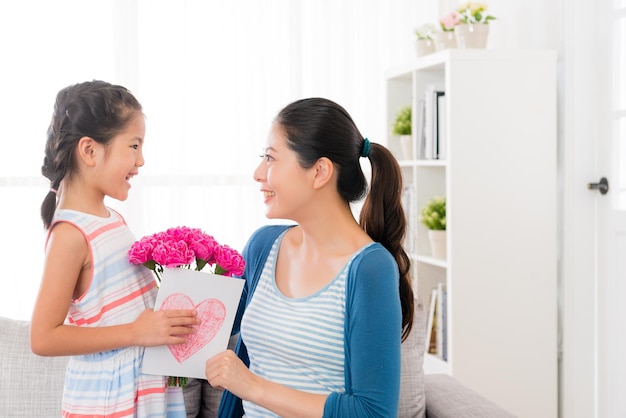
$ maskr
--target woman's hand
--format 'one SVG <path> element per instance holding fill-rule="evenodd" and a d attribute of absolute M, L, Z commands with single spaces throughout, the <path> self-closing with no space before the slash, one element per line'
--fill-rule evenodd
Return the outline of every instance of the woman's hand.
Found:
<path fill-rule="evenodd" d="M 200 323 L 195 310 L 167 310 L 155 311 L 151 309 L 146 309 L 140 315 L 132 324 L 132 331 L 137 339 L 137 345 L 146 347 L 150 346 L 169 345 L 185 343 L 187 341 L 185 336 L 196 332 L 194 326 Z"/>
<path fill-rule="evenodd" d="M 215 355 L 206 361 L 206 367 L 205 372 L 207 379 L 212 386 L 219 389 L 225 389 L 243 399 L 250 400 L 252 397 L 252 393 L 257 376 L 254 375 L 235 353 L 231 350 L 226 350 Z"/>
<path fill-rule="evenodd" d="M 313 394 L 299 391 L 265 379 L 251 372 L 232 350 L 228 350 L 219 353 L 207 360 L 205 372 L 207 379 L 212 386 L 221 389 L 225 389 L 242 399 L 259 405 L 283 417 L 319 417 L 323 415 L 325 402 L 328 395 L 322 394 Z"/>

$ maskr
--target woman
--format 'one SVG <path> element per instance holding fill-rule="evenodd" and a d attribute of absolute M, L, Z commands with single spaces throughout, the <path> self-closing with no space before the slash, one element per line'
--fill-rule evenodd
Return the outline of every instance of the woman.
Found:
<path fill-rule="evenodd" d="M 298 100 L 281 110 L 272 125 L 261 164 L 255 169 L 254 178 L 261 186 L 268 219 L 292 219 L 297 225 L 264 226 L 255 232 L 244 249 L 246 285 L 233 331 L 241 334 L 235 352 L 224 351 L 206 361 L 206 376 L 211 385 L 226 389 L 220 409 L 220 417 L 244 416 L 383 417 L 397 416 L 400 382 L 400 343 L 411 330 L 413 314 L 413 295 L 408 274 L 410 263 L 401 245 L 406 231 L 406 220 L 401 204 L 402 178 L 397 161 L 387 149 L 362 137 L 349 114 L 338 104 L 322 98 Z M 372 168 L 371 190 L 367 194 L 367 183 L 360 165 L 360 157 L 369 158 Z M 353 216 L 350 204 L 366 195 L 359 222 Z"/>

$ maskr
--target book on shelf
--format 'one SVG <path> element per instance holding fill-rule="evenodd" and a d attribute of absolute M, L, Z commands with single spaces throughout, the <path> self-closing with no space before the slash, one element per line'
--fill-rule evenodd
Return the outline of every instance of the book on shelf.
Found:
<path fill-rule="evenodd" d="M 426 345 L 425 343 L 426 353 L 437 355 L 437 326 L 436 322 L 437 318 L 436 316 L 437 314 L 436 310 L 437 304 L 437 289 L 432 289 L 429 304 L 429 312 L 427 322 Z"/>
<path fill-rule="evenodd" d="M 415 253 L 416 250 L 415 245 L 416 240 L 415 235 L 417 229 L 415 223 L 416 216 L 414 216 L 414 189 L 413 185 L 408 185 L 403 188 L 401 197 L 402 199 L 402 206 L 404 209 L 407 220 L 407 232 L 405 237 L 403 246 L 406 252 L 410 254 Z"/>
<path fill-rule="evenodd" d="M 436 122 L 437 132 L 436 136 L 437 152 L 437 159 L 446 159 L 446 113 L 445 109 L 446 103 L 446 99 L 445 92 L 441 91 L 442 92 L 437 92 L 436 113 Z"/>
<path fill-rule="evenodd" d="M 433 94 L 435 90 L 434 84 L 430 84 L 426 87 L 424 95 L 425 107 L 424 130 L 424 159 L 434 159 L 433 143 L 434 145 L 433 133 L 433 129 L 432 125 L 434 109 L 433 98 Z"/>
<path fill-rule="evenodd" d="M 447 324 L 446 305 L 445 307 L 447 296 L 446 285 L 443 283 L 438 283 L 436 290 L 436 309 L 435 307 L 436 315 L 437 338 L 436 345 L 436 355 L 443 360 L 447 360 Z"/>
<path fill-rule="evenodd" d="M 441 316 L 440 314 L 441 322 L 441 350 L 440 354 L 443 361 L 448 361 L 448 302 L 448 293 L 444 284 L 443 287 L 439 292 L 441 299 Z"/>
<path fill-rule="evenodd" d="M 447 352 L 447 296 L 446 285 L 440 282 L 431 292 L 429 304 L 429 311 L 427 320 L 426 345 L 426 353 L 434 355 L 445 361 L 448 359 Z"/>
<path fill-rule="evenodd" d="M 426 85 L 424 96 L 424 154 L 423 159 L 439 159 L 439 154 L 438 136 L 439 126 L 438 120 L 439 116 L 439 97 L 445 95 L 443 87 L 433 83 Z"/>
<path fill-rule="evenodd" d="M 416 125 L 415 135 L 417 147 L 416 155 L 417 159 L 425 159 L 425 128 L 424 124 L 425 120 L 425 99 L 420 97 L 416 104 L 416 114 L 415 127 Z"/>

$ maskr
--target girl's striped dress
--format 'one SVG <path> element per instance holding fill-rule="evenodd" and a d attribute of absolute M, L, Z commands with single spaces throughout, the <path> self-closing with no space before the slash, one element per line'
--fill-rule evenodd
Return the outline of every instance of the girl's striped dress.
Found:
<path fill-rule="evenodd" d="M 70 210 L 57 210 L 52 225 L 61 222 L 71 223 L 84 234 L 93 258 L 92 281 L 87 291 L 77 299 L 71 301 L 66 324 L 82 327 L 94 327 L 124 324 L 132 322 L 147 308 L 153 308 L 157 291 L 157 283 L 148 268 L 128 263 L 128 251 L 135 239 L 121 215 L 111 209 L 109 219 Z M 167 390 L 166 377 L 140 374 L 140 370 L 144 351 L 143 347 L 126 347 L 105 352 L 71 357 L 67 368 L 62 403 L 62 415 L 67 418 L 80 417 L 185 417 L 184 401 L 180 391 Z M 169 399 L 173 395 L 178 399 Z"/>

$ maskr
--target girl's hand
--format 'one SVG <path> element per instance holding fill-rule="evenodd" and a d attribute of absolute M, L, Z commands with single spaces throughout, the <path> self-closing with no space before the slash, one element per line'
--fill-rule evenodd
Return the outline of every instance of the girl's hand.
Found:
<path fill-rule="evenodd" d="M 250 400 L 252 397 L 252 391 L 257 377 L 252 373 L 232 350 L 227 350 L 217 354 L 206 361 L 206 367 L 205 372 L 208 382 L 214 387 L 220 389 L 225 389 L 243 399 Z"/>
<path fill-rule="evenodd" d="M 195 310 L 169 310 L 155 311 L 151 309 L 146 309 L 140 315 L 132 324 L 132 331 L 137 339 L 137 345 L 146 347 L 151 346 L 180 344 L 187 341 L 185 335 L 191 334 L 196 332 L 194 326 L 200 323 Z"/>

